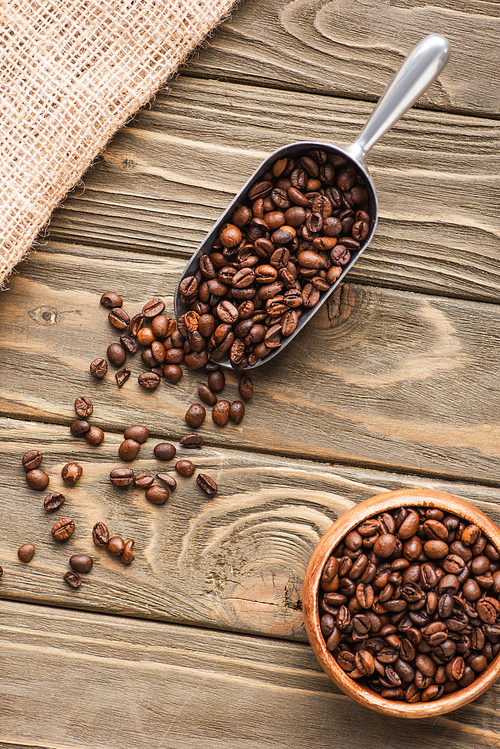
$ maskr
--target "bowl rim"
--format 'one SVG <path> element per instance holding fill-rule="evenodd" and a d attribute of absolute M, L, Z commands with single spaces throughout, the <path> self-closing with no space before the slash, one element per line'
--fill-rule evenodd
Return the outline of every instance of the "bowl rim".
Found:
<path fill-rule="evenodd" d="M 450 512 L 478 525 L 495 547 L 500 551 L 500 528 L 480 510 L 465 500 L 447 493 L 431 490 L 408 490 L 404 489 L 379 494 L 357 504 L 339 517 L 322 537 L 314 550 L 305 574 L 303 593 L 303 608 L 305 628 L 312 648 L 323 670 L 342 691 L 361 705 L 386 715 L 409 718 L 426 718 L 443 714 L 463 706 L 483 694 L 500 676 L 500 652 L 492 661 L 485 671 L 477 677 L 472 684 L 435 701 L 412 703 L 386 699 L 348 676 L 340 667 L 327 648 L 320 626 L 318 599 L 320 580 L 323 569 L 332 551 L 345 535 L 356 527 L 362 520 L 383 512 L 406 506 L 433 507 Z"/>

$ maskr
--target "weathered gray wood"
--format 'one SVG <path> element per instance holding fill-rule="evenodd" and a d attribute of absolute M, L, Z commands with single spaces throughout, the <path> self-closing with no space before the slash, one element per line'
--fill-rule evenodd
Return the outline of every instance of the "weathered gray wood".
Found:
<path fill-rule="evenodd" d="M 414 45 L 429 33 L 441 33 L 450 40 L 451 56 L 439 79 L 420 100 L 421 105 L 482 114 L 499 113 L 500 101 L 497 68 L 500 25 L 498 3 L 481 0 L 437 0 L 430 5 L 426 0 L 371 0 L 365 3 L 354 0 L 274 0 L 264 3 L 259 0 L 245 0 L 213 37 L 209 46 L 190 64 L 188 71 L 201 75 L 257 83 L 275 88 L 289 88 L 371 100 L 380 96 L 394 73 Z"/>
<path fill-rule="evenodd" d="M 212 444 L 253 449 L 286 455 L 444 476 L 500 484 L 499 387 L 499 306 L 346 284 L 278 358 L 253 373 L 256 394 L 241 426 L 215 427 L 209 414 L 200 432 Z M 182 264 L 181 260 L 79 246 L 60 252 L 54 244 L 30 259 L 12 280 L 11 289 L 0 297 L 1 353 L 0 413 L 70 424 L 75 395 L 86 392 L 97 400 L 96 418 L 107 429 L 119 430 L 125 425 L 143 420 L 158 435 L 180 436 L 185 428 L 183 417 L 189 405 L 197 399 L 197 388 L 204 375 L 187 371 L 178 386 L 163 384 L 152 394 L 141 389 L 136 379 L 143 366 L 138 356 L 129 359 L 133 375 L 121 390 L 116 387 L 112 367 L 105 380 L 97 382 L 88 373 L 89 362 L 105 354 L 108 344 L 119 336 L 108 323 L 106 310 L 99 305 L 99 296 L 110 285 L 121 293 L 131 314 L 139 311 L 147 300 L 157 294 L 166 299 L 168 308 Z M 236 373 L 229 372 L 225 398 L 238 398 Z"/>
<path fill-rule="evenodd" d="M 429 487 L 457 494 L 480 506 L 494 521 L 500 522 L 500 489 L 391 474 L 206 446 L 200 452 L 178 448 L 178 455 L 192 459 L 200 470 L 214 477 L 219 486 L 218 495 L 209 500 L 193 479 L 180 479 L 166 506 L 151 506 L 140 489 L 118 489 L 109 482 L 109 471 L 123 464 L 116 455 L 121 436 L 108 432 L 102 445 L 93 449 L 86 442 L 71 438 L 64 426 L 0 419 L 0 449 L 2 457 L 2 512 L 0 516 L 0 564 L 5 571 L 0 581 L 0 598 L 5 598 L 143 617 L 301 640 L 305 640 L 301 609 L 302 579 L 314 547 L 335 518 L 356 503 L 385 491 L 405 487 L 418 488 Z M 106 522 L 112 535 L 135 539 L 135 560 L 129 567 L 92 544 L 91 531 L 97 521 Z M 26 449 L 39 448 L 44 456 L 42 465 L 52 480 L 46 493 L 27 488 L 20 460 Z M 88 553 L 95 559 L 94 568 L 75 592 L 62 579 L 73 553 Z M 140 456 L 131 465 L 134 470 L 173 470 L 173 463 L 160 463 L 153 458 L 154 438 L 142 446 Z M 77 531 L 66 543 L 56 543 L 49 532 L 57 517 L 73 517 Z M 83 467 L 83 477 L 75 487 L 66 487 L 59 476 L 63 464 L 76 459 Z M 47 491 L 60 491 L 68 498 L 58 512 L 48 515 L 42 507 Z M 36 544 L 36 555 L 30 564 L 21 564 L 17 557 L 17 548 L 26 541 Z M 94 423 L 99 423 L 102 403 L 96 398 Z"/>
<path fill-rule="evenodd" d="M 375 749 L 414 749 L 417 739 L 419 747 L 490 748 L 500 740 L 500 722 L 496 708 L 499 697 L 499 684 L 466 708 L 436 719 L 415 722 L 386 718 L 363 709 L 341 694 L 321 672 L 308 645 L 98 615 L 4 602 L 0 622 L 0 647 L 3 659 L 0 680 L 0 702 L 2 706 L 0 745 L 3 749 L 68 749 L 100 749 L 104 746 L 133 747 L 137 749 L 190 749 L 198 745 L 211 749 L 272 749 L 279 747 L 314 749 L 321 747 L 352 749 L 369 746 Z"/>
<path fill-rule="evenodd" d="M 77 188 L 53 217 L 47 235 L 54 239 L 189 257 L 213 223 L 264 157 L 283 144 L 307 138 L 347 145 L 360 130 L 373 106 L 366 103 L 217 82 L 183 78 L 174 81 L 169 95 L 162 94 L 110 143 L 101 161 L 84 177 L 85 188 Z M 353 281 L 495 301 L 500 295 L 500 220 L 497 208 L 500 194 L 499 126 L 492 120 L 412 110 L 375 148 L 368 158 L 380 201 L 380 220 L 374 241 L 351 272 Z"/>

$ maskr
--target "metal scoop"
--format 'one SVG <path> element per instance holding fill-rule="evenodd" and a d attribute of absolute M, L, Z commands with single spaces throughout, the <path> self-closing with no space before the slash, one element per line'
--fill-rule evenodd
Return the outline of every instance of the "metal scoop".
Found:
<path fill-rule="evenodd" d="M 367 122 L 356 140 L 345 148 L 321 142 L 306 141 L 289 144 L 278 149 L 263 162 L 246 183 L 206 236 L 185 267 L 175 293 L 174 307 L 177 318 L 190 309 L 181 299 L 179 286 L 183 278 L 194 275 L 198 269 L 200 256 L 210 252 L 223 224 L 229 221 L 235 209 L 247 201 L 248 192 L 272 166 L 276 160 L 286 157 L 297 157 L 312 149 L 319 149 L 342 156 L 363 178 L 368 195 L 368 211 L 370 218 L 370 230 L 360 247 L 343 269 L 340 276 L 327 291 L 322 293 L 318 303 L 312 308 L 304 310 L 294 332 L 282 340 L 281 345 L 256 363 L 239 369 L 249 370 L 268 362 L 284 349 L 302 329 L 333 292 L 371 241 L 378 221 L 378 205 L 374 185 L 369 175 L 365 159 L 369 150 L 401 117 L 433 82 L 444 66 L 449 56 L 449 42 L 443 36 L 432 34 L 423 39 L 406 58 L 372 112 Z M 230 368 L 229 355 L 216 363 Z"/>

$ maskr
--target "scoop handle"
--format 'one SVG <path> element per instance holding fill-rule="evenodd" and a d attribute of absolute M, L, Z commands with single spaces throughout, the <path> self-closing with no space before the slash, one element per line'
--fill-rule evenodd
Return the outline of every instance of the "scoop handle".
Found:
<path fill-rule="evenodd" d="M 365 156 L 372 147 L 401 117 L 415 102 L 436 78 L 446 63 L 449 56 L 450 48 L 448 40 L 441 35 L 430 34 L 417 44 L 402 64 L 384 93 L 376 105 L 363 129 L 356 140 L 345 149 L 350 156 L 365 166 Z"/>

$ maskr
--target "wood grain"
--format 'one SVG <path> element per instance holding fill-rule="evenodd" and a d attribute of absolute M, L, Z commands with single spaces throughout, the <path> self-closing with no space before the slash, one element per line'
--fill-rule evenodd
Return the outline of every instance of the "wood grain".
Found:
<path fill-rule="evenodd" d="M 84 187 L 78 188 L 54 214 L 47 235 L 52 239 L 187 257 L 194 251 L 216 218 L 264 158 L 281 145 L 306 138 L 346 145 L 356 137 L 373 106 L 367 103 L 285 92 L 219 82 L 183 78 L 175 81 L 168 96 L 163 93 L 108 145 L 101 161 L 84 177 Z M 380 204 L 380 219 L 374 241 L 351 272 L 353 281 L 497 302 L 500 290 L 500 221 L 497 208 L 500 192 L 500 141 L 497 121 L 413 110 L 385 137 L 368 157 Z"/>
<path fill-rule="evenodd" d="M 219 493 L 209 500 L 193 479 L 180 479 L 166 506 L 153 506 L 144 499 L 144 492 L 135 488 L 119 489 L 110 484 L 109 471 L 123 464 L 116 453 L 122 436 L 108 432 L 102 445 L 95 449 L 83 441 L 71 438 L 65 427 L 0 418 L 0 447 L 2 458 L 2 512 L 0 516 L 0 564 L 5 571 L 0 581 L 0 597 L 209 627 L 305 641 L 301 605 L 303 576 L 314 548 L 334 519 L 358 502 L 385 491 L 402 488 L 431 488 L 461 496 L 477 505 L 496 522 L 500 522 L 500 489 L 385 473 L 213 447 L 195 451 L 178 448 L 178 457 L 188 457 L 218 482 Z M 25 450 L 36 448 L 44 454 L 43 467 L 50 476 L 49 490 L 64 493 L 67 502 L 55 513 L 47 514 L 42 507 L 46 493 L 28 489 L 20 462 Z M 92 526 L 99 521 L 106 522 L 112 535 L 135 539 L 135 560 L 129 567 L 92 544 Z M 73 553 L 88 553 L 94 558 L 94 568 L 77 591 L 68 587 L 62 578 Z M 132 465 L 133 470 L 173 470 L 173 463 L 161 463 L 152 456 L 157 439 L 149 439 Z M 49 532 L 57 517 L 73 517 L 77 531 L 66 543 L 56 543 Z M 75 487 L 66 487 L 59 476 L 63 464 L 76 459 L 83 468 L 83 477 Z M 36 555 L 29 565 L 18 562 L 17 547 L 28 541 L 36 545 Z M 98 423 L 102 405 L 96 398 L 94 423 Z"/>
<path fill-rule="evenodd" d="M 217 428 L 209 415 L 200 431 L 210 444 L 302 457 L 500 484 L 499 388 L 498 306 L 346 284 L 278 358 L 253 373 L 256 394 L 241 425 Z M 122 294 L 131 315 L 155 294 L 165 298 L 171 310 L 171 297 L 183 263 L 178 259 L 83 247 L 53 246 L 29 259 L 0 301 L 2 380 L 0 384 L 1 414 L 69 424 L 73 417 L 72 404 L 77 394 L 86 393 L 97 400 L 96 418 L 104 428 L 118 431 L 128 424 L 143 420 L 156 436 L 180 437 L 185 428 L 183 418 L 188 406 L 197 399 L 197 388 L 204 375 L 187 371 L 178 386 L 163 385 L 151 394 L 141 389 L 136 380 L 143 367 L 138 356 L 129 358 L 133 375 L 123 388 L 117 389 L 111 367 L 105 380 L 97 382 L 88 373 L 89 362 L 105 354 L 108 344 L 119 337 L 107 322 L 106 310 L 99 305 L 99 296 L 110 284 Z M 237 374 L 229 372 L 225 398 L 237 399 Z"/>
<path fill-rule="evenodd" d="M 37 748 L 44 749 L 99 749 L 103 746 L 130 746 L 136 749 L 191 749 L 199 744 L 208 749 L 253 749 L 339 747 L 355 749 L 369 745 L 375 749 L 414 749 L 416 734 L 420 746 L 488 749 L 500 740 L 500 722 L 496 706 L 500 695 L 498 684 L 471 705 L 439 718 L 414 722 L 379 716 L 362 708 L 340 693 L 320 670 L 308 645 L 99 615 L 5 602 L 0 625 L 0 649 L 2 653 L 0 748 L 5 749 Z"/>
<path fill-rule="evenodd" d="M 381 95 L 396 70 L 415 44 L 429 33 L 441 33 L 450 40 L 451 56 L 439 79 L 420 100 L 419 104 L 448 110 L 491 115 L 500 112 L 500 89 L 496 72 L 500 23 L 498 3 L 481 0 L 437 0 L 431 4 L 423 0 L 334 0 L 275 0 L 268 4 L 257 0 L 245 0 L 213 37 L 210 44 L 187 69 L 199 75 L 256 83 L 273 88 L 290 88 L 352 98 L 373 100 Z"/>

